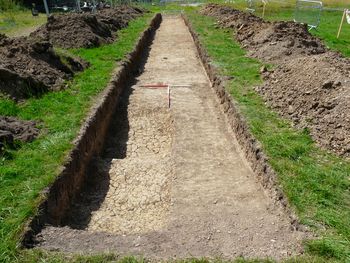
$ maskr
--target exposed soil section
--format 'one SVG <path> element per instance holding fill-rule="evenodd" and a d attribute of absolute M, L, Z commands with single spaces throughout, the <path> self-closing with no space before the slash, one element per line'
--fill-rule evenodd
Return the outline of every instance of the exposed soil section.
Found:
<path fill-rule="evenodd" d="M 49 42 L 34 40 L 28 37 L 12 38 L 8 38 L 4 35 L 0 35 L 0 92 L 5 94 L 16 100 L 18 100 L 39 95 L 50 90 L 57 90 L 61 88 L 63 81 L 72 77 L 75 71 L 82 71 L 88 64 L 75 58 L 69 57 L 58 56 Z M 64 64 L 63 60 L 67 61 Z"/>
<path fill-rule="evenodd" d="M 218 19 L 218 24 L 223 27 L 233 28 L 235 32 L 235 38 L 248 51 L 248 55 L 260 59 L 265 62 L 273 64 L 277 67 L 270 71 L 263 67 L 261 72 L 265 81 L 263 86 L 255 88 L 271 106 L 277 110 L 280 114 L 292 120 L 295 125 L 300 128 L 308 128 L 315 141 L 321 146 L 341 155 L 350 156 L 350 108 L 349 104 L 350 74 L 350 61 L 339 54 L 328 50 L 320 40 L 310 35 L 306 26 L 292 22 L 267 22 L 251 14 L 242 12 L 226 6 L 211 4 L 202 9 L 203 14 L 213 16 Z"/>
<path fill-rule="evenodd" d="M 164 105 L 164 101 L 159 95 L 159 91 L 139 88 L 126 91 L 123 95 L 118 109 L 112 120 L 111 127 L 103 156 L 98 159 L 94 160 L 94 169 L 95 173 L 90 175 L 88 185 L 72 208 L 67 220 L 69 225 L 75 228 L 93 232 L 109 232 L 121 234 L 127 234 L 151 231 L 162 227 L 169 209 L 170 199 L 169 185 L 172 173 L 172 161 L 170 157 L 172 138 L 172 120 L 169 112 Z"/>
<path fill-rule="evenodd" d="M 266 194 L 242 154 L 235 138 L 198 57 L 192 38 L 183 20 L 177 16 L 165 18 L 155 38 L 143 71 L 134 84 L 125 91 L 113 120 L 105 148 L 105 153 L 95 160 L 89 173 L 89 183 L 66 219 L 66 227 L 46 226 L 36 238 L 39 247 L 51 250 L 87 253 L 105 251 L 126 255 L 142 255 L 148 258 L 161 259 L 193 257 L 214 257 L 233 258 L 238 256 L 253 257 L 271 257 L 279 259 L 301 252 L 301 243 L 304 233 L 294 230 L 285 211 Z M 186 86 L 172 88 L 171 110 L 167 109 L 166 89 L 147 89 L 142 85 L 160 82 Z"/>
<path fill-rule="evenodd" d="M 119 103 L 119 99 L 123 91 L 126 87 L 130 87 L 130 83 L 133 79 L 135 74 L 139 72 L 147 50 L 162 19 L 161 14 L 156 14 L 152 19 L 149 26 L 141 35 L 133 49 L 120 64 L 112 74 L 112 77 L 106 89 L 100 94 L 81 128 L 78 136 L 74 142 L 74 146 L 64 164 L 60 173 L 51 186 L 42 193 L 42 203 L 39 205 L 38 212 L 31 220 L 28 224 L 22 238 L 22 244 L 26 247 L 32 247 L 34 244 L 34 236 L 39 233 L 45 224 L 61 225 L 71 205 L 78 196 L 86 181 L 94 171 L 96 166 L 93 159 L 101 154 L 106 140 L 106 135 L 112 119 L 113 114 Z M 121 148 L 111 153 L 117 156 L 125 156 L 125 143 L 122 143 Z M 80 224 L 84 224 L 82 213 Z M 124 139 L 126 135 L 122 133 Z M 127 129 L 127 122 L 125 126 Z M 96 175 L 99 180 L 101 179 Z"/>
<path fill-rule="evenodd" d="M 113 42 L 115 38 L 115 32 L 127 26 L 129 21 L 135 18 L 143 13 L 143 10 L 135 7 L 127 6 L 121 6 L 115 8 L 98 11 L 96 14 L 84 14 L 73 13 L 53 15 L 48 18 L 48 22 L 30 35 L 32 37 L 47 40 L 55 46 L 65 48 L 87 48 L 94 47 Z"/>
<path fill-rule="evenodd" d="M 12 146 L 15 140 L 26 142 L 32 141 L 39 133 L 39 129 L 35 128 L 36 124 L 34 121 L 27 121 L 19 120 L 13 117 L 0 116 L 0 153 L 1 153 L 5 145 Z"/>

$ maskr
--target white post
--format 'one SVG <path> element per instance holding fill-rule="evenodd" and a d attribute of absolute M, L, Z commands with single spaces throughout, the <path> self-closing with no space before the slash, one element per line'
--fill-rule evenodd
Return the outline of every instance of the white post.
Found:
<path fill-rule="evenodd" d="M 50 15 L 48 6 L 47 1 L 48 0 L 43 0 L 46 13 L 47 17 L 51 16 Z"/>
<path fill-rule="evenodd" d="M 337 39 L 339 38 L 343 24 L 346 14 L 346 8 L 343 13 L 342 19 L 338 30 Z"/>

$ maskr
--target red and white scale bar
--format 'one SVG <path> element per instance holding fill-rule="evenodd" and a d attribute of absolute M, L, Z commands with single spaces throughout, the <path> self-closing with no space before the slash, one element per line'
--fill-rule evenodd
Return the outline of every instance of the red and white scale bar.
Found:
<path fill-rule="evenodd" d="M 180 84 L 176 85 L 161 83 L 157 83 L 155 84 L 149 84 L 141 85 L 140 87 L 148 88 L 152 89 L 156 89 L 167 88 L 167 93 L 168 105 L 169 110 L 171 106 L 171 88 L 190 88 L 191 86 L 192 85 L 184 84 Z"/>

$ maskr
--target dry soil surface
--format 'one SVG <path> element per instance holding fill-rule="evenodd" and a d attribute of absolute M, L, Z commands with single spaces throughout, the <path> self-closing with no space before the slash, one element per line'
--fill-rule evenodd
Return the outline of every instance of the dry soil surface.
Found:
<path fill-rule="evenodd" d="M 228 125 L 198 57 L 195 46 L 189 32 L 182 19 L 177 16 L 165 17 L 152 45 L 143 71 L 134 84 L 124 95 L 113 122 L 104 156 L 95 161 L 95 168 L 91 174 L 91 181 L 72 210 L 65 227 L 48 226 L 37 236 L 38 246 L 46 249 L 70 252 L 91 252 L 110 251 L 122 254 L 142 255 L 154 259 L 197 257 L 201 256 L 232 258 L 241 255 L 248 257 L 271 257 L 279 259 L 300 252 L 300 243 L 305 234 L 292 229 L 288 217 L 280 207 L 264 192 L 244 158 Z M 158 82 L 189 86 L 172 88 L 171 110 L 168 110 L 166 89 L 145 88 L 141 86 Z"/>

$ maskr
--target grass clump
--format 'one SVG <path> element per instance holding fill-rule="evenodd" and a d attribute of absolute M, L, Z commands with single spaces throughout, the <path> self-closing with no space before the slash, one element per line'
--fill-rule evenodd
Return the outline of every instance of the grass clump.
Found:
<path fill-rule="evenodd" d="M 11 159 L 4 157 L 0 159 L 0 207 L 0 262 L 13 262 L 18 256 L 18 240 L 26 220 L 36 212 L 37 206 L 40 201 L 40 191 L 52 183 L 72 146 L 72 142 L 76 136 L 85 117 L 96 97 L 106 86 L 116 65 L 116 61 L 122 60 L 127 53 L 131 51 L 141 33 L 146 27 L 152 14 L 148 14 L 130 22 L 128 27 L 118 32 L 118 39 L 115 43 L 91 49 L 79 49 L 71 52 L 89 62 L 91 66 L 68 83 L 68 88 L 58 92 L 52 92 L 44 95 L 40 98 L 33 98 L 19 104 L 15 103 L 8 99 L 0 98 L 0 115 L 15 116 L 21 119 L 37 120 L 41 127 L 41 135 L 34 141 L 23 145 L 19 150 L 10 152 Z"/>
<path fill-rule="evenodd" d="M 195 12 L 188 10 L 188 16 L 208 53 L 223 75 L 233 77 L 233 80 L 227 83 L 227 88 L 238 103 L 241 110 L 247 119 L 251 130 L 255 137 L 262 143 L 264 151 L 268 155 L 270 164 L 278 174 L 279 182 L 290 202 L 298 214 L 301 221 L 319 234 L 320 238 L 307 242 L 306 247 L 309 254 L 308 262 L 346 262 L 350 260 L 350 162 L 342 159 L 317 148 L 306 130 L 295 130 L 289 122 L 281 118 L 267 107 L 261 97 L 254 91 L 253 86 L 261 84 L 259 69 L 262 65 L 259 61 L 246 57 L 246 53 L 240 47 L 238 43 L 233 40 L 231 31 L 227 29 L 217 29 L 212 18 L 202 16 Z M 294 258 L 292 262 L 304 262 Z"/>

